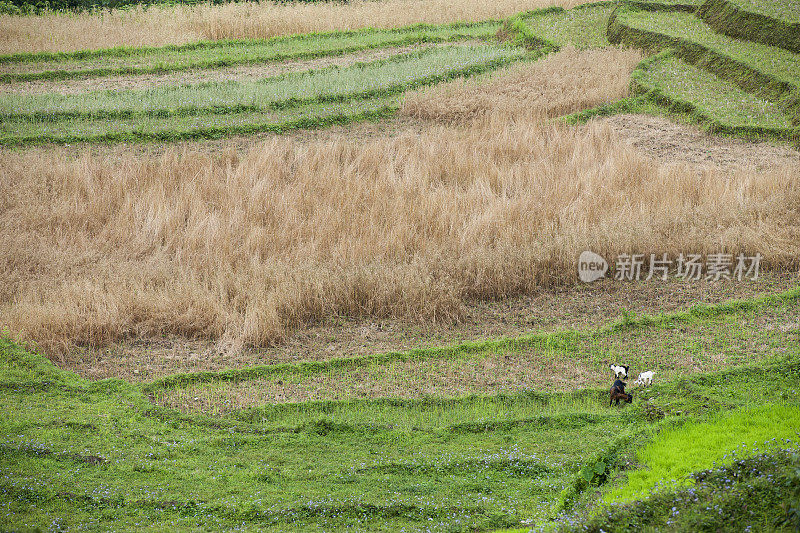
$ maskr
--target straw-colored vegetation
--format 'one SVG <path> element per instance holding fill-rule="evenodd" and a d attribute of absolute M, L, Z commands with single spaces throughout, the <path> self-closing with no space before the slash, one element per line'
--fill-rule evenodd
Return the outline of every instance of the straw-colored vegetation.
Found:
<path fill-rule="evenodd" d="M 561 116 L 605 104 L 626 95 L 630 81 L 630 74 L 642 57 L 639 51 L 607 49 L 579 52 L 569 48 L 543 61 L 516 65 L 498 73 L 490 80 L 459 79 L 407 95 L 401 110 L 402 114 L 413 117 L 455 123 L 492 113 L 531 109 L 548 117 Z"/>
<path fill-rule="evenodd" d="M 6 281 L 0 288 L 2 326 L 55 352 L 75 343 L 100 346 L 124 337 L 170 333 L 221 340 L 225 346 L 262 345 L 278 340 L 291 328 L 334 313 L 450 320 L 459 316 L 466 299 L 501 297 L 575 279 L 574 258 L 586 248 L 608 256 L 633 249 L 662 253 L 729 251 L 760 252 L 769 266 L 795 265 L 800 254 L 800 186 L 795 165 L 762 173 L 729 173 L 660 166 L 637 155 L 606 127 L 571 128 L 543 123 L 552 113 L 548 103 L 520 99 L 520 105 L 507 104 L 466 127 L 432 126 L 421 134 L 364 142 L 340 140 L 299 145 L 287 139 L 273 139 L 244 154 L 207 155 L 169 150 L 157 160 L 129 154 L 110 161 L 87 155 L 76 160 L 63 152 L 34 150 L 3 155 L 0 187 L 0 275 Z M 601 61 L 609 71 L 618 67 L 621 52 L 581 53 L 566 51 L 536 66 L 543 77 L 563 82 L 562 91 L 583 99 L 583 92 L 598 90 L 591 70 Z M 607 86 L 609 102 L 625 95 L 618 82 Z M 556 102 L 559 113 L 570 106 Z"/>
<path fill-rule="evenodd" d="M 94 49 L 121 46 L 155 46 L 186 43 L 202 40 L 265 38 L 281 35 L 338 30 L 348 30 L 366 27 L 391 28 L 417 23 L 440 23 L 504 18 L 521 11 L 554 5 L 569 7 L 581 4 L 588 0 L 503 0 L 495 2 L 485 2 L 478 0 L 400 0 L 366 1 L 357 0 L 349 3 L 296 3 L 248 2 L 213 5 L 154 7 L 96 14 L 55 13 L 36 17 L 0 16 L 0 53 Z"/>

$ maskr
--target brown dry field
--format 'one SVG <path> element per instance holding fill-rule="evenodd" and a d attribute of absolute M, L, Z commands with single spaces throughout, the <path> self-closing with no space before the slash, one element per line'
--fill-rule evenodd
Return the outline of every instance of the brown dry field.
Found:
<path fill-rule="evenodd" d="M 610 48 L 599 50 L 576 51 L 570 47 L 552 56 L 534 63 L 514 65 L 487 79 L 458 79 L 407 94 L 400 111 L 400 116 L 452 125 L 468 124 L 480 118 L 528 113 L 537 117 L 554 118 L 597 106 L 607 101 L 610 95 L 627 95 L 631 72 L 644 56 L 636 50 Z"/>
<path fill-rule="evenodd" d="M 0 164 L 0 272 L 0 327 L 39 346 L 59 363 L 94 378 L 116 375 L 142 379 L 175 372 L 383 351 L 561 326 L 580 326 L 613 316 L 643 295 L 662 294 L 648 311 L 765 292 L 795 284 L 800 255 L 800 161 L 793 150 L 775 147 L 776 157 L 749 159 L 753 145 L 744 142 L 738 159 L 725 139 L 702 148 L 702 136 L 683 126 L 672 133 L 699 144 L 696 151 L 672 150 L 672 158 L 651 158 L 640 150 L 664 151 L 645 140 L 660 128 L 632 128 L 608 118 L 573 128 L 553 123 L 550 118 L 625 97 L 628 77 L 640 54 L 610 48 L 603 51 L 563 51 L 537 63 L 509 68 L 487 83 L 456 82 L 409 95 L 397 125 L 365 125 L 297 135 L 144 149 L 39 148 L 4 152 Z M 575 259 L 586 248 L 611 258 L 622 252 L 666 253 L 761 252 L 771 273 L 757 284 L 576 288 Z M 559 313 L 584 307 L 596 298 L 601 302 L 584 322 Z"/>
<path fill-rule="evenodd" d="M 356 0 L 348 3 L 301 3 L 243 2 L 220 5 L 172 6 L 168 7 L 158 6 L 93 14 L 54 13 L 41 16 L 21 16 L 0 15 L 0 53 L 51 51 L 67 51 L 125 46 L 132 47 L 181 44 L 203 40 L 238 39 L 261 39 L 281 35 L 365 28 L 393 28 L 418 23 L 476 22 L 491 19 L 501 19 L 522 11 L 555 5 L 567 8 L 586 3 L 590 0 L 502 0 L 491 2 L 476 0 L 397 0 L 363 1 Z"/>
<path fill-rule="evenodd" d="M 792 165 L 800 163 L 800 151 L 783 144 L 762 141 L 758 142 L 716 136 L 703 133 L 698 127 L 681 124 L 677 124 L 663 117 L 640 115 L 621 114 L 599 119 L 604 123 L 610 125 L 627 143 L 662 163 L 682 162 L 695 165 L 699 168 L 710 165 L 721 168 L 749 167 L 759 171 L 782 165 Z"/>

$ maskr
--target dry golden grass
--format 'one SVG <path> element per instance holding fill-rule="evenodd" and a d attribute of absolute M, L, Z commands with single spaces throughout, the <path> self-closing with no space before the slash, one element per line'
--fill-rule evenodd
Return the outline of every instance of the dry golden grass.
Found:
<path fill-rule="evenodd" d="M 561 116 L 611 102 L 627 95 L 631 72 L 642 59 L 641 52 L 634 50 L 608 49 L 579 52 L 573 49 L 566 49 L 542 61 L 515 65 L 497 72 L 488 81 L 463 78 L 408 94 L 401 109 L 402 114 L 421 119 L 458 123 L 491 113 L 530 109 L 536 110 L 548 117 Z"/>
<path fill-rule="evenodd" d="M 502 0 L 491 2 L 476 0 L 397 0 L 365 1 L 355 0 L 346 4 L 322 2 L 318 3 L 294 3 L 248 2 L 211 5 L 160 7 L 95 14 L 67 14 L 57 13 L 34 17 L 0 16 L 0 53 L 47 51 L 66 51 L 124 46 L 158 46 L 184 43 L 207 39 L 267 38 L 279 35 L 338 30 L 349 30 L 367 27 L 390 28 L 417 23 L 443 23 L 503 18 L 525 10 L 556 5 L 568 8 L 590 0 Z"/>
<path fill-rule="evenodd" d="M 358 143 L 346 139 L 302 144 L 278 137 L 241 154 L 208 155 L 171 149 L 156 159 L 129 154 L 106 160 L 86 155 L 76 159 L 64 151 L 5 152 L 0 163 L 0 326 L 52 353 L 65 353 L 73 343 L 98 347 L 127 337 L 171 334 L 219 340 L 222 347 L 259 346 L 279 340 L 293 327 L 336 314 L 433 320 L 459 318 L 465 301 L 525 293 L 540 286 L 575 282 L 577 254 L 588 248 L 610 258 L 621 252 L 663 253 L 760 252 L 770 267 L 797 266 L 800 255 L 800 185 L 797 165 L 777 167 L 767 172 L 698 170 L 687 166 L 663 166 L 639 156 L 606 126 L 567 127 L 547 123 L 548 102 L 514 108 L 509 104 L 464 127 L 434 126 L 422 133 Z M 545 59 L 558 72 L 568 56 L 577 71 L 602 58 L 591 52 Z M 572 87 L 591 80 L 565 77 L 564 93 L 582 94 Z M 611 69 L 619 51 L 608 51 L 607 68 Z"/>

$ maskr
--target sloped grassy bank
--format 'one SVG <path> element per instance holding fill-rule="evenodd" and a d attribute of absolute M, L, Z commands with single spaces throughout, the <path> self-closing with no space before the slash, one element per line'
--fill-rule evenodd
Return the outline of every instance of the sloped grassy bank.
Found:
<path fill-rule="evenodd" d="M 672 48 L 643 61 L 632 74 L 631 84 L 633 93 L 675 112 L 688 115 L 707 127 L 711 133 L 716 133 L 755 138 L 769 137 L 789 141 L 797 140 L 800 136 L 791 116 L 787 115 L 779 104 L 744 91 L 737 86 L 689 63 L 679 60 Z"/>
<path fill-rule="evenodd" d="M 784 443 L 784 447 L 765 453 L 760 453 L 725 464 L 691 473 L 685 479 L 692 483 L 691 487 L 660 491 L 648 497 L 622 504 L 614 504 L 592 513 L 588 518 L 584 512 L 561 516 L 556 522 L 533 528 L 537 532 L 618 531 L 663 530 L 682 531 L 796 531 L 800 524 L 800 455 L 796 445 Z M 513 531 L 530 531 L 526 528 Z"/>
<path fill-rule="evenodd" d="M 697 11 L 697 15 L 717 32 L 739 39 L 755 41 L 771 46 L 780 47 L 795 53 L 800 53 L 800 22 L 786 20 L 770 9 L 771 4 L 780 4 L 781 1 L 774 2 L 770 0 L 761 1 L 755 5 L 751 2 L 724 0 L 706 0 Z M 762 12 L 754 8 L 761 7 Z"/>

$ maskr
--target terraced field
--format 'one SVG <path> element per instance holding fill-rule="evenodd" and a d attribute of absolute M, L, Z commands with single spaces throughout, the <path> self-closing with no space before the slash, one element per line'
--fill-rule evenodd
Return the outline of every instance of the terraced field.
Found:
<path fill-rule="evenodd" d="M 795 436 L 798 407 L 798 289 L 781 295 L 612 324 L 599 330 L 537 336 L 430 351 L 216 373 L 177 376 L 140 386 L 115 379 L 91 383 L 55 367 L 47 359 L 2 340 L 2 409 L 17 414 L 3 419 L 1 449 L 4 502 L 0 522 L 6 529 L 56 523 L 60 528 L 183 529 L 301 530 L 350 528 L 372 530 L 420 529 L 450 531 L 497 528 L 531 520 L 538 523 L 586 497 L 578 469 L 601 458 L 614 473 L 631 469 L 631 447 L 662 427 L 677 427 L 690 420 L 715 420 L 715 412 L 756 408 L 783 398 L 784 420 L 770 426 L 770 436 Z M 395 362 L 469 358 L 488 360 L 495 354 L 522 353 L 533 368 L 542 368 L 542 358 L 578 357 L 583 339 L 601 346 L 604 356 L 613 357 L 619 346 L 689 329 L 632 364 L 647 365 L 663 375 L 659 384 L 640 393 L 648 400 L 626 409 L 607 409 L 603 390 L 593 388 L 550 394 L 524 388 L 497 395 L 426 396 L 420 399 L 380 398 L 365 400 L 339 398 L 322 387 L 316 401 L 282 404 L 247 394 L 251 406 L 234 405 L 217 384 L 241 388 L 258 379 L 283 380 L 286 387 L 317 375 L 336 380 L 333 371 L 356 376 L 362 365 L 383 365 L 388 376 Z M 712 372 L 671 372 L 691 354 L 716 354 Z M 783 439 L 776 445 L 741 434 L 724 446 L 760 443 L 763 454 L 788 445 Z M 771 333 L 761 327 L 757 341 L 737 325 L 769 323 Z M 600 379 L 602 363 L 589 363 Z M 775 508 L 760 517 L 776 515 Z"/>
<path fill-rule="evenodd" d="M 455 78 L 488 72 L 514 61 L 534 59 L 565 46 L 588 49 L 620 43 L 650 50 L 672 49 L 674 59 L 663 56 L 645 62 L 633 76 L 633 90 L 646 96 L 657 108 L 640 107 L 643 112 L 677 112 L 719 133 L 796 140 L 800 113 L 800 70 L 791 39 L 797 33 L 791 7 L 773 3 L 761 6 L 751 2 L 698 2 L 603 2 L 570 9 L 550 8 L 521 13 L 502 23 L 496 21 L 412 26 L 387 30 L 363 30 L 280 37 L 259 41 L 207 41 L 163 48 L 124 48 L 63 53 L 23 53 L 0 57 L 0 127 L 0 143 L 10 145 L 206 138 L 288 130 L 386 118 L 397 108 L 405 91 Z M 730 34 L 745 17 L 729 14 L 749 9 L 764 21 L 784 24 L 779 42 L 766 42 L 755 32 L 750 42 L 745 35 Z M 623 101 L 600 113 L 636 110 L 636 102 Z M 656 72 L 676 74 L 671 87 L 660 84 Z M 496 34 L 517 46 L 503 47 L 493 42 Z"/>
<path fill-rule="evenodd" d="M 397 95 L 407 90 L 460 76 L 470 76 L 525 57 L 526 51 L 487 44 L 468 43 L 423 48 L 372 60 L 299 71 L 257 79 L 257 72 L 248 79 L 210 81 L 188 85 L 173 77 L 166 85 L 151 77 L 136 88 L 112 91 L 98 90 L 84 82 L 83 90 L 61 95 L 50 92 L 8 92 L 0 97 L 2 128 L 0 143 L 12 145 L 52 142 L 81 142 L 185 139 L 271 131 L 279 132 L 300 127 L 311 127 L 386 116 L 397 107 Z M 116 50 L 112 52 L 56 56 L 49 54 L 5 57 L 5 81 L 12 84 L 37 80 L 94 79 L 127 76 L 162 75 L 196 69 L 205 69 L 313 58 L 336 58 L 367 50 L 417 44 L 486 37 L 498 26 L 492 23 L 382 32 L 377 31 L 278 39 L 262 43 L 206 43 L 193 47 L 177 47 L 167 50 Z M 101 69 L 95 66 L 99 59 L 111 58 Z"/>
<path fill-rule="evenodd" d="M 717 32 L 718 24 L 709 25 L 704 22 L 725 7 L 708 0 L 694 13 L 667 11 L 656 12 L 623 5 L 613 15 L 607 31 L 611 42 L 628 44 L 653 50 L 670 49 L 671 55 L 665 54 L 646 62 L 633 75 L 637 90 L 651 100 L 690 114 L 715 131 L 755 136 L 768 135 L 797 141 L 797 127 L 800 122 L 800 74 L 797 54 L 785 48 L 746 39 L 744 32 L 733 37 Z M 660 83 L 658 71 L 664 74 L 671 70 L 670 83 Z M 787 40 L 770 44 L 788 44 Z"/>
<path fill-rule="evenodd" d="M 762 2 L 751 0 L 716 0 L 705 3 L 697 14 L 718 32 L 734 37 L 783 48 L 796 53 L 800 52 L 800 10 L 796 4 L 788 1 Z"/>
<path fill-rule="evenodd" d="M 21 144 L 44 141 L 61 142 L 136 139 L 176 139 L 264 131 L 282 131 L 300 125 L 305 127 L 345 121 L 349 119 L 383 115 L 397 103 L 391 97 L 405 90 L 450 78 L 482 72 L 522 57 L 523 53 L 498 47 L 470 45 L 434 48 L 343 68 L 334 67 L 280 76 L 253 82 L 211 82 L 193 86 L 181 86 L 71 95 L 38 94 L 30 96 L 12 95 L 0 98 L 0 114 L 3 120 L 2 143 Z M 324 105 L 342 102 L 342 107 Z"/>
<path fill-rule="evenodd" d="M 526 10 L 501 20 L 401 26 L 378 20 L 373 28 L 250 39 L 199 40 L 171 46 L 18 53 L 0 57 L 0 422 L 0 531 L 72 530 L 369 531 L 707 531 L 792 530 L 800 526 L 800 287 L 800 38 L 800 14 L 791 0 L 637 0 Z M 661 257 L 758 257 L 763 271 L 704 273 L 695 281 L 674 269 L 639 282 L 608 279 L 591 286 L 577 282 L 574 259 L 590 248 L 610 261 L 609 279 L 620 272 L 612 258 L 641 253 L 643 274 Z M 656 372 L 653 386 L 628 384 L 632 402 L 609 407 L 610 362 Z M 629 143 L 636 121 L 671 121 L 693 147 L 651 134 L 646 143 Z M 681 152 L 703 152 L 710 141 L 733 153 L 747 140 L 760 141 L 717 164 L 692 164 Z M 329 9 L 371 9 L 355 3 Z"/>

